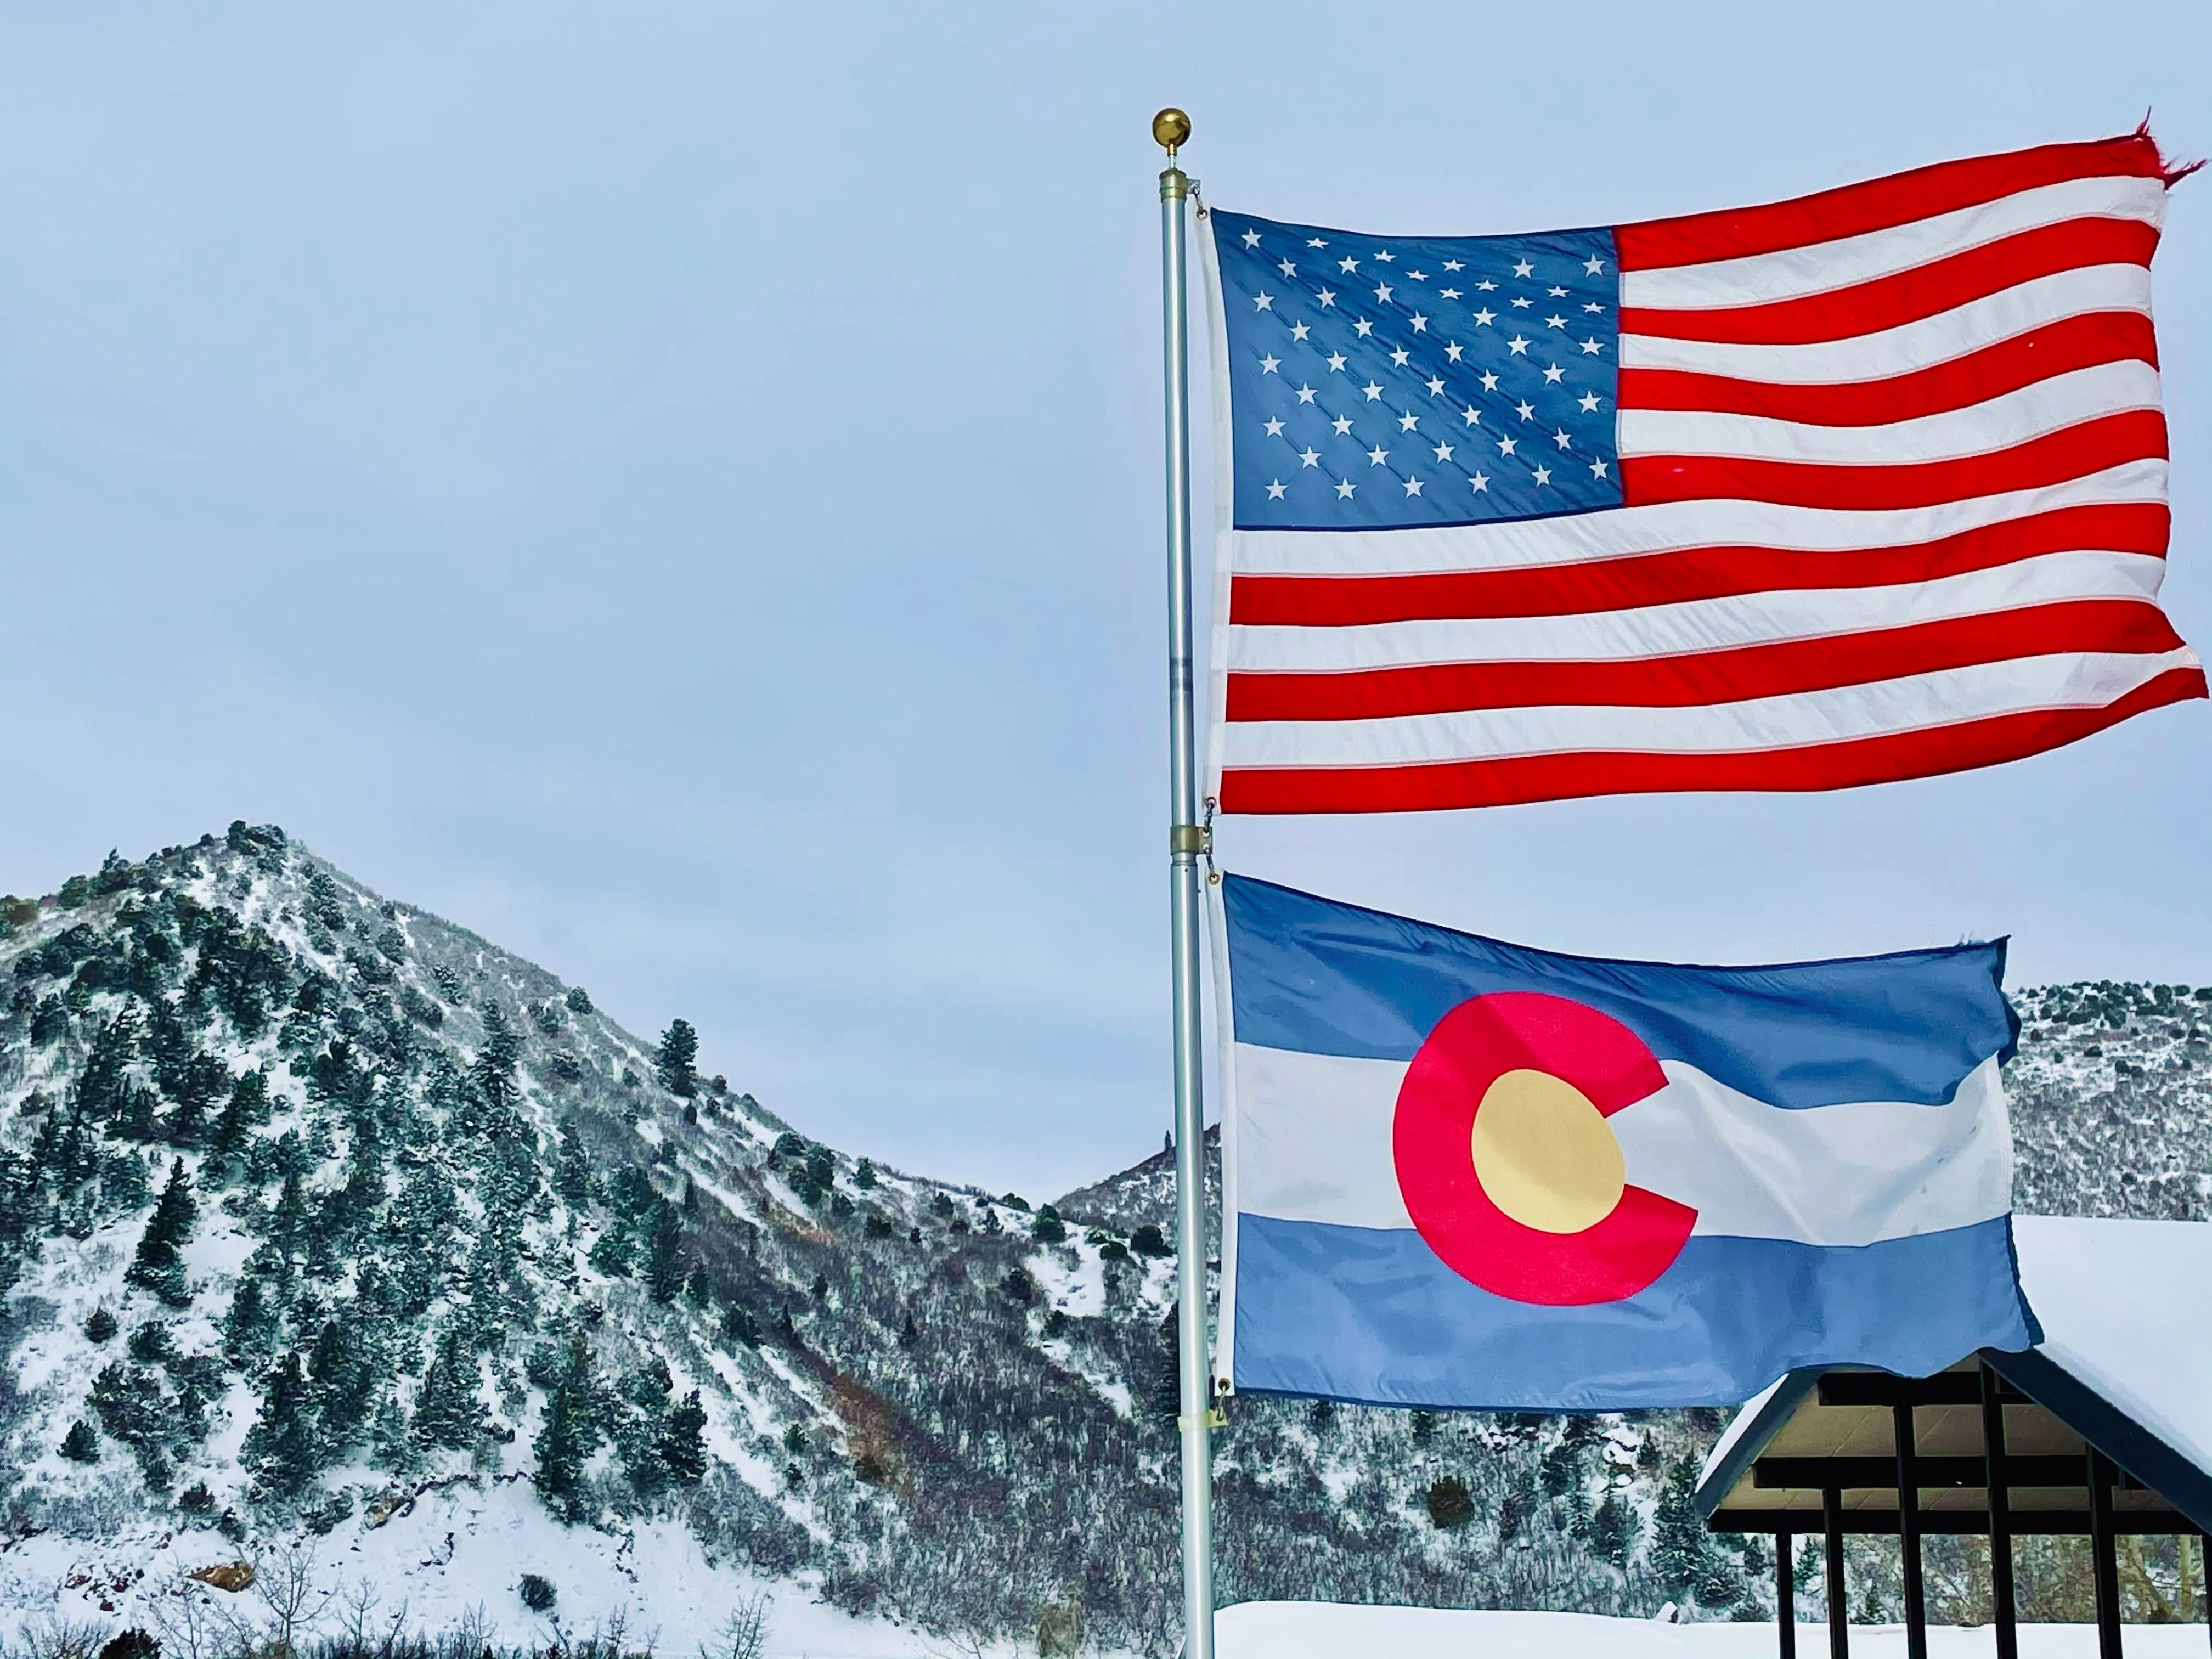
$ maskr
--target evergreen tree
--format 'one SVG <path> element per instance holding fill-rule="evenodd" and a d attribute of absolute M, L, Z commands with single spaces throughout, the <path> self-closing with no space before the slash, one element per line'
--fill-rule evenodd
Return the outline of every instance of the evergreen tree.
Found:
<path fill-rule="evenodd" d="M 537 1485 L 550 1505 L 572 1522 L 582 1516 L 583 1468 L 598 1444 L 599 1434 L 591 1353 L 580 1339 L 572 1340 L 561 1373 L 549 1392 L 544 1418 L 532 1447 L 538 1461 Z"/>
<path fill-rule="evenodd" d="M 210 1140 L 210 1150 L 220 1158 L 242 1155 L 251 1129 L 268 1121 L 270 1111 L 267 1076 L 259 1071 L 246 1071 L 234 1083 L 228 1100 L 214 1127 Z"/>
<path fill-rule="evenodd" d="M 661 1085 L 672 1093 L 688 1099 L 698 1094 L 698 1084 L 695 1064 L 697 1052 L 697 1033 L 688 1021 L 677 1018 L 662 1035 L 656 1057 L 656 1068 Z"/>
<path fill-rule="evenodd" d="M 234 1364 L 242 1365 L 256 1358 L 266 1356 L 274 1347 L 277 1334 L 276 1322 L 260 1279 L 250 1272 L 244 1275 L 233 1299 L 223 1326 L 223 1350 Z"/>
<path fill-rule="evenodd" d="M 665 1304 L 672 1301 L 683 1286 L 684 1273 L 682 1254 L 683 1234 L 680 1218 L 673 1206 L 663 1200 L 655 1201 L 647 1238 L 647 1285 L 654 1301 Z"/>
<path fill-rule="evenodd" d="M 588 1155 L 577 1123 L 572 1119 L 562 1123 L 558 1189 L 562 1198 L 574 1206 L 588 1201 L 590 1193 L 590 1170 Z"/>
<path fill-rule="evenodd" d="M 459 1333 L 447 1332 L 426 1371 L 416 1400 L 413 1428 L 416 1438 L 425 1445 L 464 1449 L 473 1443 L 483 1425 L 483 1408 L 476 1393 L 477 1369 L 474 1358 L 465 1352 Z"/>
<path fill-rule="evenodd" d="M 1669 1595 L 1678 1597 L 1705 1577 L 1711 1548 L 1694 1502 L 1695 1468 L 1686 1459 L 1673 1469 L 1660 1495 L 1653 1516 L 1654 1531 L 1649 1561 L 1654 1577 Z"/>
<path fill-rule="evenodd" d="M 151 1291 L 166 1304 L 179 1308 L 188 1305 L 191 1299 L 179 1247 L 190 1237 L 197 1218 L 197 1206 L 180 1158 L 173 1161 L 171 1174 L 138 1244 L 135 1260 L 126 1273 L 126 1281 Z"/>
<path fill-rule="evenodd" d="M 97 1462 L 101 1455 L 97 1431 L 86 1421 L 78 1419 L 66 1433 L 60 1448 L 62 1455 L 74 1462 L 88 1463 Z"/>
<path fill-rule="evenodd" d="M 1624 1502 L 1617 1487 L 1610 1483 L 1589 1526 L 1589 1543 L 1595 1553 L 1625 1571 L 1634 1545 L 1637 1519 L 1634 1510 Z"/>
<path fill-rule="evenodd" d="M 309 1398 L 308 1380 L 300 1354 L 293 1352 L 282 1357 L 270 1374 L 258 1419 L 247 1434 L 242 1449 L 244 1456 L 255 1466 L 264 1484 L 279 1497 L 296 1497 L 307 1487 L 320 1467 L 320 1448 Z"/>
<path fill-rule="evenodd" d="M 707 1462 L 702 1433 L 707 1420 L 699 1390 L 695 1389 L 670 1412 L 659 1443 L 659 1457 L 675 1480 L 685 1485 L 697 1484 L 703 1477 Z"/>
<path fill-rule="evenodd" d="M 515 1075 L 522 1041 L 507 1021 L 503 1010 L 496 1001 L 487 997 L 481 1008 L 485 1039 L 471 1076 L 484 1102 L 496 1112 L 510 1110 L 520 1097 Z"/>

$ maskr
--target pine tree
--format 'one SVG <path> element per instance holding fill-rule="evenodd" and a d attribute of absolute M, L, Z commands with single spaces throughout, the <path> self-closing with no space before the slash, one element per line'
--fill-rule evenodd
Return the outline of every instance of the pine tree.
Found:
<path fill-rule="evenodd" d="M 483 1428 L 483 1409 L 476 1392 L 477 1368 L 473 1359 L 464 1352 L 459 1333 L 447 1332 L 424 1374 L 415 1405 L 413 1429 L 416 1438 L 425 1445 L 464 1449 L 472 1444 Z"/>
<path fill-rule="evenodd" d="M 696 1031 L 688 1021 L 677 1018 L 662 1035 L 656 1059 L 656 1070 L 662 1086 L 679 1097 L 692 1098 L 699 1092 L 695 1064 L 698 1048 Z"/>
<path fill-rule="evenodd" d="M 1705 1576 L 1711 1547 L 1694 1503 L 1695 1469 L 1686 1459 L 1671 1472 L 1655 1509 L 1653 1540 L 1649 1560 L 1654 1577 L 1668 1594 L 1678 1597 Z"/>
<path fill-rule="evenodd" d="M 684 1273 L 682 1254 L 683 1234 L 680 1218 L 675 1209 L 664 1200 L 655 1201 L 647 1240 L 647 1282 L 653 1300 L 664 1304 L 672 1302 L 683 1286 Z"/>
<path fill-rule="evenodd" d="M 581 1204 L 588 1200 L 590 1193 L 590 1170 L 588 1155 L 577 1124 L 572 1118 L 562 1124 L 558 1188 L 562 1197 L 572 1205 Z"/>
<path fill-rule="evenodd" d="M 277 1327 L 260 1279 L 249 1273 L 240 1282 L 223 1325 L 223 1351 L 234 1364 L 242 1364 L 269 1353 L 275 1345 Z"/>
<path fill-rule="evenodd" d="M 538 1462 L 536 1483 L 550 1504 L 571 1522 L 580 1517 L 584 1467 L 598 1443 L 590 1351 L 580 1339 L 571 1343 L 562 1371 L 550 1391 L 540 1430 L 532 1445 Z"/>
<path fill-rule="evenodd" d="M 320 1467 L 320 1448 L 309 1398 L 308 1381 L 300 1354 L 294 1352 L 283 1356 L 270 1373 L 259 1415 L 241 1448 L 245 1457 L 257 1466 L 262 1481 L 280 1497 L 295 1497 L 306 1489 Z"/>
<path fill-rule="evenodd" d="M 706 1418 L 699 1390 L 695 1389 L 671 1411 L 659 1443 L 659 1457 L 675 1480 L 685 1485 L 696 1484 L 702 1479 L 707 1463 L 702 1436 Z"/>
<path fill-rule="evenodd" d="M 62 1455 L 71 1461 L 88 1463 L 97 1462 L 101 1455 L 97 1431 L 86 1421 L 78 1419 L 66 1433 L 60 1448 Z"/>
<path fill-rule="evenodd" d="M 180 1158 L 173 1161 L 171 1173 L 138 1245 L 135 1259 L 126 1275 L 126 1281 L 149 1291 L 167 1305 L 182 1308 L 192 1300 L 179 1247 L 190 1237 L 198 1215 L 190 1181 Z"/>
<path fill-rule="evenodd" d="M 504 1112 L 514 1106 L 520 1096 L 514 1074 L 520 1053 L 520 1038 L 513 1030 L 498 1002 L 487 998 L 481 1009 L 485 1039 L 471 1076 L 484 1102 L 496 1111 Z"/>

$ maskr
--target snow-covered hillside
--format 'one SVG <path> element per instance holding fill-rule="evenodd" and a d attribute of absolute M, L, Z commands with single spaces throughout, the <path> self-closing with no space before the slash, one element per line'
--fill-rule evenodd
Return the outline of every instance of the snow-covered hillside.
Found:
<path fill-rule="evenodd" d="M 63 1615 L 118 1627 L 224 1591 L 183 1587 L 189 1568 L 306 1559 L 322 1589 L 367 1583 L 386 1608 L 521 1643 L 621 1621 L 686 1650 L 763 1590 L 794 1645 L 859 1653 L 982 1644 L 1159 1654 L 1173 1648 L 1176 1611 L 1169 1160 L 1159 1157 L 1046 1206 L 892 1170 L 815 1142 L 722 1079 L 693 1079 L 684 1041 L 643 1042 L 597 1013 L 586 994 L 453 925 L 372 892 L 273 829 L 242 825 L 0 907 L 0 1625 Z M 1224 1600 L 1309 1598 L 1644 1613 L 1686 1600 L 1721 1618 L 1761 1606 L 1759 1549 L 1714 1546 L 1686 1515 L 1686 1477 L 1720 1421 L 1710 1412 L 1587 1419 L 1457 1417 L 1242 1399 L 1218 1443 Z M 2106 986 L 2036 992 L 2018 1065 L 2023 1206 L 2095 1213 L 2203 1213 L 2207 1159 L 2195 993 Z"/>

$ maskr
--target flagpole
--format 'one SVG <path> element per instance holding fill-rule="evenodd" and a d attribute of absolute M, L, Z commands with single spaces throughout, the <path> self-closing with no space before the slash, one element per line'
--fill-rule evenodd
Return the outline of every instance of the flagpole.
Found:
<path fill-rule="evenodd" d="M 1199 952 L 1201 857 L 1208 837 L 1198 811 L 1190 506 L 1185 205 L 1192 186 L 1175 160 L 1191 128 L 1187 115 L 1170 107 L 1154 116 L 1152 134 L 1167 151 L 1169 165 L 1161 175 L 1170 670 L 1171 968 L 1176 1145 L 1182 1521 L 1185 1659 L 1213 1659 L 1210 1377 L 1205 1316 L 1206 1269 Z"/>

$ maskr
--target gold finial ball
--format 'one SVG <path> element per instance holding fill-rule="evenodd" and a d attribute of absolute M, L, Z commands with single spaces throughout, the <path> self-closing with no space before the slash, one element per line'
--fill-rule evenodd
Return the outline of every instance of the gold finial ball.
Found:
<path fill-rule="evenodd" d="M 1190 119 L 1182 109 L 1170 106 L 1161 110 L 1152 119 L 1152 134 L 1157 143 L 1165 149 L 1172 158 L 1177 149 L 1188 140 L 1191 131 Z"/>

